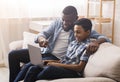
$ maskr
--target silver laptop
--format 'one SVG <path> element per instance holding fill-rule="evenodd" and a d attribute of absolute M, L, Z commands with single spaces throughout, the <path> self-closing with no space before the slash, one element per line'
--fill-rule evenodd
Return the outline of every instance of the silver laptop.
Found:
<path fill-rule="evenodd" d="M 38 65 L 42 66 L 43 64 L 42 58 L 41 51 L 40 47 L 35 45 L 36 44 L 28 44 L 28 48 L 29 52 L 30 60 L 33 65 Z"/>

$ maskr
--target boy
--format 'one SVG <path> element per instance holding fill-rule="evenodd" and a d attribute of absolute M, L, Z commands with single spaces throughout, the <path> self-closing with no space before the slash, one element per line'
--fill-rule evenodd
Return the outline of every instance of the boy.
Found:
<path fill-rule="evenodd" d="M 82 75 L 82 73 L 87 62 L 90 55 L 89 51 L 88 50 L 87 45 L 90 41 L 90 38 L 89 37 L 91 32 L 92 24 L 90 20 L 86 18 L 81 18 L 83 19 L 80 19 L 75 22 L 74 31 L 74 35 L 76 39 L 75 41 L 71 42 L 69 46 L 66 54 L 60 61 L 56 62 L 48 62 L 47 60 L 47 65 L 44 67 L 43 68 L 38 66 L 31 66 L 28 71 L 25 77 L 24 82 L 34 82 L 39 79 L 39 80 L 44 79 L 50 79 L 67 78 L 74 78 L 81 77 Z"/>

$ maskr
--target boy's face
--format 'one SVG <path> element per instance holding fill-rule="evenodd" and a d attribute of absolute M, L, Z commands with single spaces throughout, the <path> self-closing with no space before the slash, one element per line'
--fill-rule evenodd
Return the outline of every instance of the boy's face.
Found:
<path fill-rule="evenodd" d="M 74 35 L 77 41 L 81 42 L 82 41 L 89 37 L 90 33 L 89 29 L 88 31 L 86 31 L 82 28 L 83 27 L 79 25 L 75 25 L 74 28 Z"/>

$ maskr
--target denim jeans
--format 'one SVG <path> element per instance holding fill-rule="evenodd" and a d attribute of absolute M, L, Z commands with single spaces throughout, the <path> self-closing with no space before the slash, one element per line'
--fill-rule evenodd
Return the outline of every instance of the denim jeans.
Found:
<path fill-rule="evenodd" d="M 75 71 L 67 69 L 66 69 L 59 67 L 51 66 L 47 66 L 43 68 L 42 68 L 38 66 L 31 66 L 27 73 L 25 78 L 24 81 L 25 82 L 35 82 L 37 80 L 41 80 L 45 79 L 46 80 L 50 80 L 62 78 L 77 78 L 82 76 L 80 75 Z"/>
<path fill-rule="evenodd" d="M 9 69 L 9 82 L 13 82 L 20 71 L 21 70 L 20 63 L 20 62 L 27 63 L 30 61 L 29 58 L 29 56 L 28 49 L 20 49 L 22 50 L 17 50 L 11 51 L 8 55 Z"/>
<path fill-rule="evenodd" d="M 27 72 L 31 66 L 35 66 L 29 62 L 30 63 L 25 64 L 24 66 L 18 74 L 15 79 L 14 82 L 19 82 L 17 81 L 23 80 L 26 75 Z M 44 60 L 60 60 L 58 58 L 51 54 L 42 54 L 43 61 Z"/>

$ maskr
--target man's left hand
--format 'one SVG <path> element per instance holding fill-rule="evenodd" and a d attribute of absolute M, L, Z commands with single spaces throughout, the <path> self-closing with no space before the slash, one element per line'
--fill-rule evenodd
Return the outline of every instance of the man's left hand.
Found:
<path fill-rule="evenodd" d="M 87 54 L 91 54 L 95 53 L 98 49 L 99 47 L 99 43 L 97 41 L 93 41 L 89 43 L 87 49 L 86 48 L 87 53 L 86 51 Z"/>

